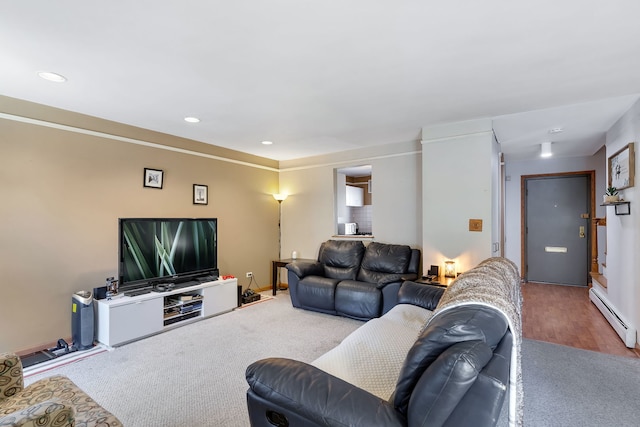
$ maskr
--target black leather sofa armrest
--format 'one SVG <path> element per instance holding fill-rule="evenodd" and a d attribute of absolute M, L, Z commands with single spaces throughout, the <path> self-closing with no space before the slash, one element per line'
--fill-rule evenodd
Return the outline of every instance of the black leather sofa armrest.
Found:
<path fill-rule="evenodd" d="M 418 274 L 412 273 L 405 273 L 401 275 L 402 280 L 405 281 L 413 281 L 417 279 L 418 278 Z"/>
<path fill-rule="evenodd" d="M 282 358 L 267 358 L 253 363 L 246 369 L 246 378 L 252 392 L 265 399 L 302 417 L 324 426 L 406 426 L 406 420 L 390 403 L 304 362 Z"/>
<path fill-rule="evenodd" d="M 496 349 L 492 358 L 480 373 L 477 379 L 453 412 L 447 421 L 450 425 L 461 426 L 495 426 L 500 417 L 507 393 L 510 377 L 510 363 L 513 338 L 511 332 L 507 331 L 504 338 Z M 494 396 L 488 400 L 487 396 Z"/>
<path fill-rule="evenodd" d="M 291 271 L 295 274 L 300 278 L 312 275 L 324 276 L 324 269 L 323 265 L 319 262 L 312 262 L 296 261 L 298 262 L 293 262 L 286 265 L 287 270 Z"/>
<path fill-rule="evenodd" d="M 421 284 L 409 281 L 405 281 L 401 286 L 398 295 L 398 304 L 402 303 L 415 305 L 433 311 L 439 302 L 443 294 L 445 289 L 441 287 L 425 284 Z"/>

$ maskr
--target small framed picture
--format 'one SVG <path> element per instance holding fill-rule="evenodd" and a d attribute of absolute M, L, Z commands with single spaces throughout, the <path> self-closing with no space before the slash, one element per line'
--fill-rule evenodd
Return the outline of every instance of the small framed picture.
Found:
<path fill-rule="evenodd" d="M 634 143 L 630 143 L 608 158 L 608 187 L 614 187 L 618 190 L 629 188 L 634 186 L 635 162 Z"/>
<path fill-rule="evenodd" d="M 163 185 L 163 171 L 161 170 L 152 169 L 148 168 L 144 168 L 144 187 L 156 188 L 157 189 L 162 189 Z"/>
<path fill-rule="evenodd" d="M 193 204 L 208 205 L 208 185 L 194 184 L 193 187 Z"/>

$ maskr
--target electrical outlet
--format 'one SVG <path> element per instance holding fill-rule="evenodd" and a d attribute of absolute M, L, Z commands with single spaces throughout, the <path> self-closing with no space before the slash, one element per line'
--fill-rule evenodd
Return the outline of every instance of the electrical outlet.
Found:
<path fill-rule="evenodd" d="M 253 277 L 253 273 L 251 272 L 246 272 L 246 277 L 249 278 Z"/>

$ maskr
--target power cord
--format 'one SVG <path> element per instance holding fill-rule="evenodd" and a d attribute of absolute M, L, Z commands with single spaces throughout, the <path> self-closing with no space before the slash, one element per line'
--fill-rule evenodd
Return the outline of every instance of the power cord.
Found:
<path fill-rule="evenodd" d="M 248 286 L 247 289 L 250 289 L 252 285 L 254 282 L 255 275 L 252 274 L 250 278 L 250 281 Z M 260 287 L 256 279 L 255 284 L 256 288 L 257 286 L 257 289 L 260 289 Z"/>
<path fill-rule="evenodd" d="M 254 283 L 254 276 L 253 274 L 250 278 L 250 281 L 248 285 L 246 290 L 244 291 L 242 295 L 245 297 L 248 297 L 253 295 L 257 293 L 251 289 L 251 287 Z M 259 291 L 260 288 L 256 279 L 255 284 L 255 285 Z"/>

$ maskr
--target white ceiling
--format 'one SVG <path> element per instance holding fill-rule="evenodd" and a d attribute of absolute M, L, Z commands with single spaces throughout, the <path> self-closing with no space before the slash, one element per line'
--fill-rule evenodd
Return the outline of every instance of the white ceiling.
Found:
<path fill-rule="evenodd" d="M 551 139 L 557 155 L 590 155 L 603 145 L 603 134 L 637 99 L 640 92 L 640 0 L 549 0 L 527 1 L 489 0 L 430 1 L 426 0 L 315 0 L 216 0 L 150 1 L 22 0 L 0 4 L 0 94 L 167 133 L 278 160 L 285 160 L 382 144 L 420 140 L 421 127 L 478 118 L 495 118 L 495 132 L 508 158 L 521 159 L 537 154 L 539 143 L 549 139 L 548 129 L 561 126 L 566 130 Z M 67 83 L 56 84 L 37 78 L 36 71 L 54 71 L 67 77 Z M 200 117 L 198 125 L 183 122 L 184 116 Z M 260 144 L 261 140 L 273 140 L 271 147 Z"/>

